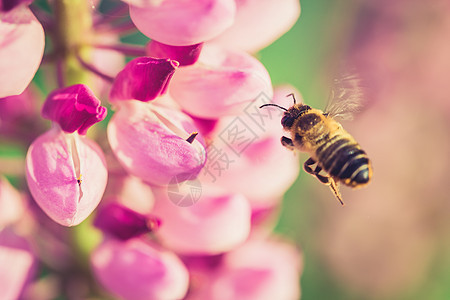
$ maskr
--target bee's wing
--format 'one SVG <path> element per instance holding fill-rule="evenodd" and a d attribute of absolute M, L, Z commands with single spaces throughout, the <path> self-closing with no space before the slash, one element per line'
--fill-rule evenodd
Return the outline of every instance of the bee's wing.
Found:
<path fill-rule="evenodd" d="M 361 78 L 355 74 L 349 74 L 351 75 L 346 75 L 334 80 L 334 84 L 329 97 L 327 106 L 324 111 L 327 115 L 333 118 L 339 118 L 343 120 L 351 120 L 354 113 L 359 111 L 361 107 L 361 101 L 363 97 L 363 93 L 362 82 Z"/>

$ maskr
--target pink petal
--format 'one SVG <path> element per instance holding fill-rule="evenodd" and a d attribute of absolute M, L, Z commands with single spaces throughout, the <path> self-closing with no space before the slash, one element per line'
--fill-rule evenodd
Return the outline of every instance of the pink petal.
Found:
<path fill-rule="evenodd" d="M 25 202 L 22 195 L 4 178 L 0 177 L 0 229 L 6 226 L 14 223 L 18 221 L 24 215 L 25 209 Z"/>
<path fill-rule="evenodd" d="M 102 204 L 107 204 L 109 200 L 113 200 L 120 204 L 137 212 L 143 214 L 149 214 L 153 208 L 154 202 L 154 198 L 152 190 L 150 186 L 137 177 L 129 175 L 123 170 L 124 174 L 115 172 L 112 165 L 108 163 L 108 182 L 102 202 Z M 116 164 L 118 164 L 117 160 L 114 160 Z"/>
<path fill-rule="evenodd" d="M 146 102 L 154 99 L 165 92 L 167 85 L 178 66 L 178 62 L 167 59 L 157 59 L 149 57 L 138 57 L 129 62 L 121 72 L 116 77 L 112 86 L 110 96 L 110 101 L 125 100 L 130 100 L 134 99 Z"/>
<path fill-rule="evenodd" d="M 208 159 L 198 178 L 202 183 L 210 185 L 219 191 L 223 189 L 241 193 L 250 198 L 255 199 L 261 198 L 264 199 L 281 196 L 292 184 L 298 176 L 299 170 L 298 158 L 290 151 L 284 148 L 280 142 L 280 136 L 270 136 L 260 139 L 248 140 L 252 136 L 243 136 L 243 140 L 235 140 L 238 142 L 230 142 L 229 137 L 229 131 L 224 131 L 220 138 L 215 138 L 207 148 Z M 239 143 L 246 143 L 247 147 L 243 149 L 238 147 Z M 241 125 L 232 123 L 232 127 Z"/>
<path fill-rule="evenodd" d="M 273 93 L 269 74 L 262 64 L 253 57 L 246 53 L 222 48 L 212 45 L 205 45 L 199 58 L 199 61 L 194 65 L 182 68 L 174 75 L 169 89 L 170 93 L 183 109 L 194 116 L 207 119 L 213 119 L 229 115 L 235 115 L 243 112 L 244 108 L 262 94 L 271 99 Z"/>
<path fill-rule="evenodd" d="M 232 194 L 222 196 L 202 195 L 198 201 L 192 205 L 187 207 L 178 206 L 173 203 L 175 198 L 167 193 L 173 193 L 173 187 L 168 189 L 162 188 L 155 189 L 155 196 L 157 200 L 154 209 L 153 214 L 161 219 L 162 225 L 156 233 L 164 245 L 175 252 L 190 255 L 212 255 L 228 251 L 243 243 L 247 238 L 250 232 L 251 214 L 249 203 L 242 195 Z M 179 193 L 188 193 L 191 191 L 180 191 Z"/>
<path fill-rule="evenodd" d="M 127 241 L 111 240 L 104 241 L 92 254 L 91 261 L 94 273 L 102 285 L 109 291 L 120 298 L 137 300 L 182 299 L 187 292 L 189 281 L 189 275 L 185 267 L 177 256 L 170 252 L 162 250 L 141 239 L 135 238 Z"/>
<path fill-rule="evenodd" d="M 39 66 L 43 55 L 44 47 L 44 31 L 41 25 L 26 5 L 19 5 L 7 12 L 0 12 L 0 58 L 0 94 L 0 98 L 21 94 L 31 81 Z"/>
<path fill-rule="evenodd" d="M 173 46 L 161 43 L 155 40 L 153 40 L 148 43 L 146 51 L 147 55 L 156 58 L 167 58 L 179 62 L 180 66 L 185 66 L 194 64 L 197 61 L 204 43 L 192 45 L 184 46 Z"/>
<path fill-rule="evenodd" d="M 85 135 L 88 129 L 94 124 L 101 121 L 106 117 L 107 111 L 105 107 L 101 106 L 101 102 L 95 96 L 88 86 L 81 84 L 78 84 L 58 89 L 50 93 L 47 98 L 42 109 L 42 116 L 53 121 L 58 123 L 64 132 L 72 133 L 76 131 L 80 134 Z"/>
<path fill-rule="evenodd" d="M 108 125 L 108 137 L 112 150 L 123 167 L 131 174 L 140 178 L 146 182 L 158 185 L 164 185 L 177 176 L 181 179 L 185 180 L 196 177 L 203 167 L 205 160 L 205 150 L 201 142 L 202 138 L 198 136 L 191 144 L 185 140 L 196 130 L 191 119 L 181 112 L 137 101 L 127 101 L 122 103 Z"/>
<path fill-rule="evenodd" d="M 236 0 L 237 10 L 235 21 L 232 26 L 219 36 L 212 41 L 220 44 L 250 52 L 255 52 L 271 44 L 289 30 L 295 23 L 299 17 L 300 13 L 300 4 L 298 0 L 285 0 L 281 1 L 275 0 Z"/>
<path fill-rule="evenodd" d="M 248 300 L 257 299 L 261 300 L 282 299 L 300 299 L 300 294 L 299 285 L 300 273 L 302 268 L 301 257 L 297 250 L 290 244 L 267 240 L 250 240 L 241 247 L 226 254 L 219 269 L 217 274 L 213 279 L 208 288 L 205 299 L 225 300 L 225 299 Z"/>
<path fill-rule="evenodd" d="M 192 45 L 209 40 L 220 34 L 232 24 L 234 18 L 236 6 L 234 0 L 199 0 L 195 1 L 175 0 L 165 0 L 160 3 L 148 3 L 143 7 L 130 5 L 130 15 L 133 22 L 140 31 L 147 36 L 152 39 L 168 45 L 181 46 Z"/>
<path fill-rule="evenodd" d="M 65 226 L 73 226 L 82 222 L 93 211 L 100 201 L 106 186 L 107 176 L 106 164 L 102 151 L 93 141 L 78 135 L 70 136 L 55 128 L 45 133 L 36 139 L 29 148 L 26 160 L 27 178 L 28 186 L 35 200 L 46 214 L 56 222 Z"/>
<path fill-rule="evenodd" d="M 145 8 L 147 6 L 158 6 L 158 5 L 167 0 L 122 0 L 122 2 L 124 2 L 130 5 L 134 5 L 133 6 Z"/>
<path fill-rule="evenodd" d="M 36 259 L 31 249 L 30 245 L 26 239 L 17 235 L 9 229 L 0 230 L 0 284 L 1 298 L 8 300 L 19 299 L 24 287 L 30 279 L 34 276 L 35 270 Z"/>

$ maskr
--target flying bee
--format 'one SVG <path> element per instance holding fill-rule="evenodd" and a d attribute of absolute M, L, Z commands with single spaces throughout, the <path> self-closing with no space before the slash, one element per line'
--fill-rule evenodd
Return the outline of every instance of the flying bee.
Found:
<path fill-rule="evenodd" d="M 285 111 L 281 121 L 283 128 L 290 133 L 291 137 L 282 136 L 281 144 L 291 150 L 297 150 L 308 153 L 310 157 L 304 162 L 304 170 L 308 173 L 313 175 L 321 182 L 329 186 L 339 201 L 343 205 L 342 198 L 339 191 L 338 184 L 340 182 L 353 188 L 363 186 L 369 183 L 372 175 L 371 163 L 365 152 L 356 141 L 333 117 L 338 116 L 345 116 L 345 110 L 354 108 L 358 105 L 355 101 L 358 95 L 354 94 L 348 94 L 348 90 L 342 90 L 338 93 L 333 89 L 329 107 L 324 112 L 302 103 L 297 104 L 294 94 L 286 95 L 293 97 L 294 105 L 288 109 L 273 103 L 265 104 L 259 107 L 274 106 Z M 327 174 L 320 174 L 323 169 Z"/>

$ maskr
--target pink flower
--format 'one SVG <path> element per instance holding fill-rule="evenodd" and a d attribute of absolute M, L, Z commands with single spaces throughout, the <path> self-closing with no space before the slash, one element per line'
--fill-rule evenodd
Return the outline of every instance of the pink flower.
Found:
<path fill-rule="evenodd" d="M 205 45 L 196 64 L 179 69 L 173 77 L 169 90 L 170 94 L 185 111 L 197 117 L 208 119 L 215 119 L 223 116 L 240 114 L 249 103 L 253 101 L 262 93 L 271 98 L 273 94 L 270 77 L 263 65 L 253 57 L 246 53 L 223 48 L 213 45 Z"/>
<path fill-rule="evenodd" d="M 223 255 L 221 259 L 213 264 L 201 266 L 196 262 L 187 266 L 198 276 L 204 276 L 201 284 L 194 288 L 188 299 L 205 299 L 223 300 L 227 299 L 246 300 L 256 299 L 260 300 L 283 299 L 300 299 L 299 279 L 302 268 L 301 256 L 293 246 L 287 243 L 275 240 L 265 239 L 252 239 L 241 246 Z"/>
<path fill-rule="evenodd" d="M 295 23 L 299 17 L 300 13 L 300 2 L 297 0 L 285 0 L 281 1 L 275 0 L 236 0 L 237 10 L 235 20 L 232 26 L 212 41 L 225 46 L 250 52 L 255 52 L 269 45 L 289 30 Z"/>
<path fill-rule="evenodd" d="M 279 136 L 271 136 L 253 142 L 243 151 L 238 155 L 231 149 L 221 139 L 215 139 L 209 147 L 208 157 L 212 157 L 216 156 L 214 152 L 221 150 L 221 161 L 217 158 L 206 163 L 205 167 L 198 179 L 206 184 L 213 185 L 215 189 L 220 190 L 224 189 L 242 193 L 248 197 L 253 198 L 260 198 L 275 197 L 281 195 L 292 185 L 299 173 L 298 158 L 281 145 Z M 244 181 L 243 178 L 249 178 Z"/>
<path fill-rule="evenodd" d="M 34 199 L 49 217 L 59 224 L 66 226 L 76 225 L 83 221 L 94 209 L 100 201 L 106 186 L 107 174 L 105 159 L 101 150 L 94 142 L 78 134 L 85 134 L 88 128 L 95 123 L 103 119 L 106 115 L 106 110 L 87 87 L 82 85 L 77 85 L 57 90 L 50 94 L 43 108 L 43 115 L 59 124 L 36 139 L 29 148 L 26 159 L 27 182 Z M 63 131 L 70 132 L 78 131 L 78 133 L 68 134 Z"/>
<path fill-rule="evenodd" d="M 0 58 L 0 94 L 0 98 L 21 94 L 31 81 L 39 66 L 43 55 L 44 47 L 44 31 L 41 25 L 27 6 L 30 1 L 20 1 L 13 4 L 17 5 L 8 6 L 8 0 L 0 8 Z"/>
<path fill-rule="evenodd" d="M 19 299 L 24 288 L 34 275 L 36 264 L 36 259 L 28 241 L 26 239 L 15 234 L 12 230 L 5 229 L 0 231 L 0 288 L 2 299 L 9 300 Z"/>
<path fill-rule="evenodd" d="M 105 288 L 116 296 L 126 299 L 141 300 L 155 299 L 153 300 L 182 299 L 187 292 L 189 280 L 189 275 L 186 268 L 177 256 L 170 252 L 161 249 L 155 245 L 142 239 L 135 238 L 126 241 L 122 241 L 111 239 L 105 241 L 91 254 L 91 262 L 93 270 L 96 276 Z"/>
<path fill-rule="evenodd" d="M 173 201 L 175 198 L 167 193 L 174 192 L 169 186 L 169 191 L 165 188 L 161 188 L 155 189 L 155 198 L 157 199 L 154 209 L 152 213 L 162 221 L 161 227 L 156 233 L 166 247 L 178 253 L 189 255 L 212 255 L 231 250 L 245 241 L 249 235 L 251 222 L 251 211 L 248 201 L 243 196 L 238 194 L 218 195 L 209 195 L 203 188 L 202 195 L 195 204 L 185 207 L 175 205 Z M 191 191 L 180 191 L 177 193 L 188 193 Z"/>
<path fill-rule="evenodd" d="M 149 214 L 153 208 L 154 202 L 154 196 L 150 186 L 137 177 L 129 175 L 124 171 L 120 173 L 116 173 L 113 166 L 108 162 L 108 184 L 106 188 L 102 205 L 112 201 L 116 202 L 132 210 L 142 214 Z M 116 159 L 114 161 L 118 166 L 119 164 Z M 112 156 L 110 160 L 113 160 Z"/>
<path fill-rule="evenodd" d="M 178 66 L 178 62 L 168 59 L 157 59 L 149 57 L 139 57 L 129 62 L 122 71 L 120 71 L 115 80 L 111 89 L 110 97 L 110 101 L 125 100 L 130 100 L 134 99 L 146 102 L 154 99 L 165 92 L 168 83 L 174 72 Z"/>
<path fill-rule="evenodd" d="M 226 254 L 223 260 L 218 274 L 211 283 L 207 299 L 234 299 L 239 300 L 250 299 L 299 299 L 300 295 L 298 282 L 301 269 L 301 263 L 299 255 L 296 249 L 290 245 L 272 241 L 256 240 L 251 240 L 238 249 Z"/>
<path fill-rule="evenodd" d="M 156 1 L 150 1 L 141 6 L 134 6 L 132 1 L 128 0 L 130 4 L 130 15 L 132 20 L 138 29 L 144 34 L 153 40 L 169 45 L 180 46 L 192 45 L 209 40 L 220 34 L 232 24 L 235 15 L 236 5 L 234 0 L 198 0 L 194 2 L 181 0 L 167 0 L 155 2 Z"/>
<path fill-rule="evenodd" d="M 140 178 L 146 182 L 158 185 L 165 185 L 176 176 L 185 180 L 196 177 L 203 167 L 206 158 L 204 146 L 200 135 L 191 141 L 187 140 L 196 130 L 191 118 L 179 111 L 137 101 L 123 101 L 118 106 L 118 110 L 108 124 L 108 139 L 116 157 L 125 169 L 131 174 Z"/>

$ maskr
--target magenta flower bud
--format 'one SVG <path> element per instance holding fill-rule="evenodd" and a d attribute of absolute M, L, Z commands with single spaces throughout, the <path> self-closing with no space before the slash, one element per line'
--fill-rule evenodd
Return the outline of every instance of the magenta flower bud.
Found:
<path fill-rule="evenodd" d="M 95 96 L 91 90 L 86 85 L 80 84 L 75 85 L 55 90 L 48 96 L 42 110 L 42 115 L 43 117 L 58 123 L 63 131 L 70 133 L 77 131 L 80 134 L 85 135 L 88 129 L 94 124 L 101 121 L 106 117 L 107 111 L 105 107 L 101 106 L 101 102 Z"/>
<path fill-rule="evenodd" d="M 29 1 L 22 3 L 15 1 L 0 1 L 2 5 L 0 13 L 0 98 L 21 94 L 31 81 L 39 66 L 43 55 L 45 42 L 44 31 L 41 25 L 27 6 Z"/>
<path fill-rule="evenodd" d="M 153 217 L 149 217 L 141 214 L 115 202 L 113 202 L 99 208 L 94 222 L 95 226 L 104 232 L 122 240 L 129 239 L 152 231 L 158 228 L 160 224 L 159 220 Z"/>
<path fill-rule="evenodd" d="M 136 238 L 125 241 L 110 239 L 105 241 L 91 254 L 91 264 L 95 275 L 102 285 L 111 293 L 122 299 L 145 300 L 153 299 L 155 300 L 178 299 L 183 299 L 188 289 L 189 281 L 189 275 L 186 268 L 178 257 L 172 253 L 161 249 L 142 239 Z"/>
<path fill-rule="evenodd" d="M 4 0 L 0 1 L 0 11 L 6 12 L 11 10 L 17 6 L 23 4 L 27 5 L 31 4 L 32 0 Z"/>
<path fill-rule="evenodd" d="M 36 259 L 29 243 L 25 238 L 17 235 L 9 229 L 0 230 L 0 294 L 2 299 L 22 299 L 21 296 L 25 286 L 29 283 L 36 272 Z"/>
<path fill-rule="evenodd" d="M 178 46 L 192 45 L 209 40 L 220 34 L 226 29 L 232 25 L 236 8 L 235 0 L 213 0 L 191 1 L 178 0 L 148 1 L 147 3 L 137 2 L 138 6 L 134 6 L 133 1 L 127 0 L 130 4 L 130 16 L 133 22 L 140 31 L 150 38 L 166 44 Z"/>
<path fill-rule="evenodd" d="M 273 93 L 269 74 L 262 64 L 256 59 L 247 53 L 221 48 L 214 45 L 205 45 L 196 64 L 179 69 L 173 78 L 169 90 L 171 95 L 174 99 L 185 111 L 194 116 L 207 119 L 213 119 L 229 115 L 236 115 L 242 113 L 247 106 L 259 96 L 263 94 L 270 99 Z"/>
<path fill-rule="evenodd" d="M 278 299 L 300 299 L 299 281 L 302 268 L 302 262 L 300 253 L 292 245 L 278 241 L 266 240 L 250 240 L 237 249 L 225 254 L 217 272 L 213 275 L 210 283 L 205 288 L 206 290 L 202 297 L 196 298 L 201 300 L 212 299 L 223 300 L 227 299 L 246 300 L 259 299 L 263 300 Z"/>
<path fill-rule="evenodd" d="M 217 37 L 213 41 L 225 46 L 253 53 L 267 46 L 276 40 L 289 30 L 295 23 L 298 19 L 300 14 L 300 2 L 297 0 L 286 0 L 282 1 L 276 0 L 236 0 L 237 10 L 236 17 L 233 25 L 222 34 Z"/>
<path fill-rule="evenodd" d="M 45 213 L 56 222 L 65 226 L 73 226 L 82 222 L 93 211 L 100 201 L 106 186 L 107 178 L 106 162 L 101 149 L 92 141 L 83 136 L 76 134 L 65 134 L 60 128 L 54 128 L 39 137 L 33 142 L 28 150 L 26 161 L 27 182 L 32 196 Z"/>
<path fill-rule="evenodd" d="M 251 221 L 251 211 L 250 206 L 246 198 L 238 194 L 218 195 L 205 195 L 205 187 L 203 187 L 202 195 L 195 204 L 188 206 L 178 206 L 173 203 L 174 198 L 169 196 L 170 190 L 166 188 L 159 188 L 155 189 L 155 196 L 156 200 L 154 209 L 152 213 L 156 216 L 161 219 L 162 223 L 159 229 L 155 234 L 159 237 L 164 246 L 178 253 L 188 255 L 214 255 L 228 251 L 243 243 L 249 237 Z M 182 190 L 177 193 L 184 193 Z"/>
<path fill-rule="evenodd" d="M 191 119 L 180 111 L 159 107 L 155 105 L 136 101 L 121 102 L 118 110 L 109 122 L 107 131 L 109 143 L 115 155 L 124 168 L 131 174 L 140 178 L 146 182 L 158 185 L 168 184 L 175 176 L 180 180 L 195 178 L 201 170 L 206 160 L 204 144 L 201 135 L 195 137 L 196 130 Z"/>
<path fill-rule="evenodd" d="M 159 58 L 168 58 L 175 61 L 179 62 L 179 66 L 185 66 L 194 64 L 197 61 L 204 43 L 199 43 L 194 45 L 182 46 L 173 46 L 161 43 L 155 40 L 153 40 L 148 43 L 146 51 L 147 55 L 152 57 Z"/>
<path fill-rule="evenodd" d="M 130 61 L 125 67 L 116 77 L 111 89 L 110 96 L 110 101 L 127 100 L 131 100 L 132 99 L 146 102 L 154 99 L 165 92 L 168 83 L 173 74 L 178 67 L 179 62 L 168 59 L 157 59 L 149 57 L 139 57 Z"/>

